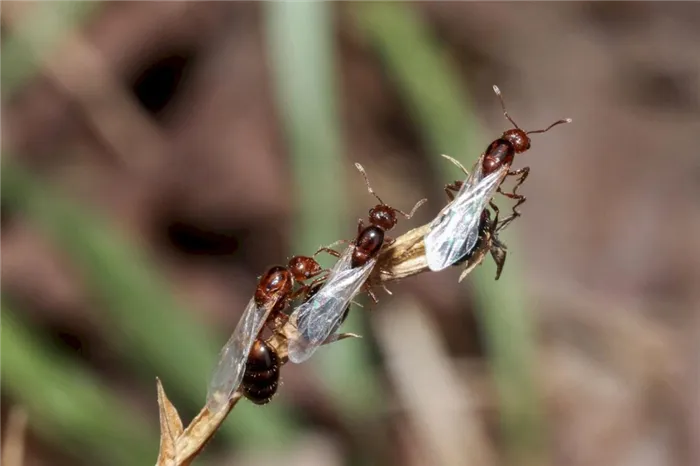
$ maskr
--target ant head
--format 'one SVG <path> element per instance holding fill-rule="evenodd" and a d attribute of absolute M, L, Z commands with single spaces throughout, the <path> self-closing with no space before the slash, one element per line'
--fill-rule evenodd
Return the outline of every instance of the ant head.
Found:
<path fill-rule="evenodd" d="M 559 120 L 544 129 L 525 132 L 520 128 L 508 114 L 502 95 L 498 87 L 494 85 L 493 88 L 499 98 L 505 118 L 513 124 L 514 128 L 504 132 L 502 137 L 510 142 L 513 146 L 517 154 L 522 153 L 530 149 L 531 145 L 529 134 L 539 133 L 543 133 L 560 124 L 569 123 L 572 121 L 570 118 Z"/>
<path fill-rule="evenodd" d="M 503 133 L 502 138 L 508 140 L 512 144 L 516 154 L 518 154 L 527 151 L 531 146 L 531 141 L 529 137 L 526 132 L 518 128 L 514 128 L 506 131 Z"/>
<path fill-rule="evenodd" d="M 288 265 L 289 269 L 295 280 L 299 281 L 303 281 L 319 274 L 322 269 L 319 263 L 311 257 L 303 256 L 293 256 L 290 260 Z"/>
<path fill-rule="evenodd" d="M 396 216 L 395 209 L 384 204 L 379 204 L 369 210 L 369 223 L 378 227 L 385 231 L 388 231 L 395 227 L 398 221 Z"/>

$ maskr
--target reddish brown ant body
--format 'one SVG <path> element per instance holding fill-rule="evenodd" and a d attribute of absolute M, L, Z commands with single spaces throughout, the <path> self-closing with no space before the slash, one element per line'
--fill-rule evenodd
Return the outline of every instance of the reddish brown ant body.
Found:
<path fill-rule="evenodd" d="M 263 405 L 269 402 L 275 394 L 279 385 L 280 371 L 279 358 L 275 350 L 261 339 L 257 338 L 253 344 L 246 363 L 246 367 L 241 384 L 241 389 L 244 396 L 254 403 L 259 405 Z"/>
<path fill-rule="evenodd" d="M 369 225 L 365 226 L 364 221 L 359 218 L 358 225 L 358 232 L 355 240 L 351 242 L 355 248 L 352 254 L 351 263 L 352 268 L 361 267 L 377 256 L 383 245 L 393 243 L 394 239 L 386 236 L 386 232 L 391 230 L 398 224 L 397 213 L 408 219 L 412 218 L 415 212 L 427 199 L 423 199 L 417 202 L 408 214 L 400 210 L 387 205 L 376 193 L 372 188 L 363 166 L 356 162 L 356 167 L 363 175 L 368 191 L 380 202 L 369 210 L 368 219 Z M 376 296 L 370 286 L 366 284 L 364 288 L 374 303 L 378 303 Z M 324 251 L 336 257 L 340 257 L 340 253 L 329 247 L 320 248 L 317 252 Z M 350 242 L 346 240 L 341 240 L 333 244 Z"/>
<path fill-rule="evenodd" d="M 530 149 L 531 143 L 530 134 L 543 133 L 558 125 L 572 122 L 570 118 L 559 120 L 544 129 L 524 132 L 508 114 L 502 95 L 498 87 L 494 85 L 493 89 L 499 98 L 505 118 L 515 127 L 505 131 L 500 137 L 489 144 L 479 161 L 483 176 L 487 176 L 506 165 L 510 170 L 504 175 L 503 179 L 509 176 L 518 177 L 511 192 L 504 192 L 499 185 L 497 192 L 509 198 L 517 201 L 512 210 L 512 214 L 500 223 L 500 230 L 522 214 L 517 208 L 526 201 L 526 197 L 517 193 L 519 187 L 529 175 L 530 167 L 526 167 L 516 170 L 510 171 L 511 166 L 516 154 L 520 154 Z M 463 185 L 461 180 L 445 186 L 445 191 L 450 201 L 454 199 L 453 191 L 458 192 Z M 496 214 L 495 223 L 498 223 L 499 210 L 491 200 L 489 204 Z"/>
<path fill-rule="evenodd" d="M 224 408 L 233 394 L 243 382 L 242 392 L 252 401 L 259 404 L 265 404 L 274 395 L 279 377 L 278 368 L 278 356 L 262 341 L 261 332 L 266 325 L 276 333 L 289 317 L 283 312 L 290 301 L 309 290 L 317 283 L 326 278 L 322 277 L 294 291 L 295 284 L 302 284 L 307 280 L 320 275 L 324 270 L 313 257 L 303 256 L 294 256 L 289 261 L 287 266 L 273 266 L 260 278 L 254 294 L 243 313 L 235 330 L 221 351 L 219 361 L 211 379 L 207 400 L 207 407 L 214 413 Z"/>
<path fill-rule="evenodd" d="M 321 274 L 325 271 L 314 258 L 309 256 L 293 256 L 289 261 L 287 266 L 273 266 L 260 278 L 255 293 L 255 302 L 258 307 L 263 306 L 271 300 L 275 300 L 268 321 L 278 324 L 286 317 L 283 311 L 291 301 L 308 292 L 313 285 L 323 280 L 323 276 L 308 285 L 303 285 L 304 282 Z M 299 289 L 293 291 L 296 283 L 302 284 Z"/>

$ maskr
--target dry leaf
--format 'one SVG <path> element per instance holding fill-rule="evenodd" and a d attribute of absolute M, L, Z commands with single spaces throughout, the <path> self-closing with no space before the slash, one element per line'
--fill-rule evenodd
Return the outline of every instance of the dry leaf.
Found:
<path fill-rule="evenodd" d="M 161 433 L 159 454 L 157 462 L 157 466 L 172 466 L 177 464 L 176 451 L 177 440 L 183 432 L 183 424 L 175 408 L 165 394 L 161 381 L 157 377 L 157 386 Z"/>

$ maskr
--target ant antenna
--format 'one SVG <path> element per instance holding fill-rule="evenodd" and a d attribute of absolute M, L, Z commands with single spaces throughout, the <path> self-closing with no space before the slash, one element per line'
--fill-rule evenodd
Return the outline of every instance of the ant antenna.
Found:
<path fill-rule="evenodd" d="M 359 163 L 355 163 L 356 168 L 360 171 L 364 178 L 368 189 L 369 193 L 376 197 L 380 204 L 385 205 L 386 205 L 382 200 L 374 191 L 371 186 L 367 175 L 364 168 Z"/>
<path fill-rule="evenodd" d="M 377 198 L 381 205 L 387 206 L 393 211 L 402 214 L 406 219 L 410 219 L 414 214 L 417 209 L 424 203 L 427 202 L 427 198 L 422 199 L 415 204 L 410 213 L 406 213 L 400 210 L 393 207 L 389 206 L 383 202 L 381 198 L 377 195 L 371 187 L 366 173 L 363 167 L 359 163 L 355 163 L 356 168 L 360 171 L 364 178 L 369 192 Z"/>
<path fill-rule="evenodd" d="M 425 198 L 420 200 L 416 203 L 408 215 L 404 212 L 398 209 L 392 207 L 392 210 L 401 214 L 407 219 L 411 219 L 414 214 L 419 207 L 426 202 L 427 202 L 427 198 Z"/>
<path fill-rule="evenodd" d="M 443 154 L 442 155 L 442 156 L 450 161 L 458 167 L 468 176 L 469 176 L 469 173 L 465 167 L 457 160 L 447 155 Z"/>
<path fill-rule="evenodd" d="M 493 89 L 496 94 L 499 98 L 502 107 L 503 113 L 507 120 L 513 124 L 516 129 L 520 129 L 519 127 L 509 115 L 506 109 L 505 103 L 500 90 L 496 85 L 493 85 Z"/>
<path fill-rule="evenodd" d="M 539 130 L 529 131 L 525 134 L 541 133 L 545 133 L 552 128 L 560 124 L 564 124 L 573 122 L 571 118 L 567 118 L 565 119 L 559 120 L 555 122 L 549 126 L 545 129 Z"/>

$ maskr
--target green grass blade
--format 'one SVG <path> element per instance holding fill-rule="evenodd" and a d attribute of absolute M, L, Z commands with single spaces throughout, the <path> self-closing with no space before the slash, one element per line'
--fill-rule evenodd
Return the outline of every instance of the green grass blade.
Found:
<path fill-rule="evenodd" d="M 97 12 L 102 5 L 102 2 L 37 2 L 32 8 L 28 8 L 26 17 L 21 22 L 11 29 L 11 33 L 7 39 L 3 40 L 1 57 L 0 78 L 2 85 L 2 98 L 10 96 L 26 83 L 38 72 L 40 64 L 44 57 L 62 44 L 61 40 L 67 32 L 77 27 Z"/>
<path fill-rule="evenodd" d="M 432 153 L 437 173 L 444 173 L 444 180 L 454 180 L 461 174 L 438 154 L 445 153 L 462 160 L 467 165 L 473 163 L 490 140 L 477 141 L 475 135 L 479 133 L 475 120 L 467 110 L 471 106 L 468 97 L 461 87 L 457 72 L 451 63 L 448 51 L 432 36 L 426 25 L 411 5 L 398 2 L 364 2 L 353 5 L 356 22 L 385 62 L 392 79 L 401 92 L 420 130 Z M 533 325 L 528 316 L 529 307 L 521 288 L 515 243 L 512 229 L 502 237 L 511 246 L 505 273 L 499 282 L 494 282 L 495 268 L 490 261 L 471 276 L 480 310 L 480 321 L 485 334 L 502 405 L 502 425 L 510 456 L 522 464 L 528 455 L 538 461 L 543 453 L 541 448 L 545 432 L 545 424 L 537 392 L 535 388 Z"/>
<path fill-rule="evenodd" d="M 54 189 L 30 176 L 17 166 L 5 162 L 2 177 L 2 199 L 25 215 L 83 268 L 88 287 L 106 304 L 103 311 L 111 326 L 110 336 L 112 344 L 128 362 L 146 378 L 153 381 L 155 402 L 155 376 L 160 377 L 168 394 L 176 404 L 189 402 L 188 409 L 199 409 L 204 405 L 208 381 L 220 349 L 228 337 L 209 332 L 175 301 L 170 291 L 146 260 L 99 215 L 69 201 Z M 245 402 L 239 404 L 223 426 L 222 433 L 228 440 L 241 442 L 247 447 L 270 445 L 270 437 L 281 443 L 292 440 L 295 428 L 288 419 L 284 405 L 280 402 L 272 403 L 261 410 Z M 179 405 L 181 411 L 187 406 Z"/>
<path fill-rule="evenodd" d="M 266 2 L 266 30 L 277 99 L 290 148 L 296 188 L 296 200 L 299 206 L 294 235 L 295 253 L 304 254 L 315 252 L 318 247 L 352 235 L 354 225 L 347 216 L 345 178 L 350 170 L 355 171 L 352 162 L 344 158 L 336 96 L 340 93 L 336 89 L 334 38 L 332 15 L 335 5 L 331 2 Z M 366 346 L 360 342 L 346 341 L 317 352 L 312 361 L 323 374 L 323 379 L 347 419 L 360 419 L 374 410 L 380 395 L 377 382 L 368 362 L 369 357 Z M 351 312 L 342 330 L 362 333 L 366 323 L 362 312 Z M 360 183 L 360 176 L 352 173 Z"/>
<path fill-rule="evenodd" d="M 16 167 L 4 165 L 2 193 L 9 202 L 25 210 L 36 223 L 71 254 L 86 270 L 92 286 L 107 305 L 105 310 L 114 322 L 113 336 L 122 353 L 140 373 L 152 380 L 158 374 L 176 402 L 189 401 L 191 409 L 202 407 L 209 375 L 215 363 L 219 347 L 224 344 L 226 337 L 207 332 L 176 304 L 166 288 L 133 249 L 102 221 L 66 200 L 54 198 L 54 194 Z M 17 25 L 3 42 L 1 75 L 3 99 L 12 95 L 38 71 L 41 60 L 52 52 L 66 32 L 77 27 L 102 7 L 100 2 L 39 2 L 25 20 Z M 251 449 L 260 444 L 271 445 L 270 438 L 281 444 L 294 437 L 295 426 L 290 421 L 282 401 L 277 401 L 261 410 L 247 403 L 240 403 L 222 429 L 223 438 L 242 443 Z"/>
<path fill-rule="evenodd" d="M 79 458 L 91 458 L 100 464 L 115 465 L 153 464 L 158 451 L 158 436 L 154 426 L 148 426 L 133 412 L 86 370 L 67 357 L 59 354 L 31 332 L 20 320 L 17 314 L 3 302 L 2 310 L 1 365 L 3 390 L 17 403 L 26 408 L 31 426 L 45 438 Z"/>

